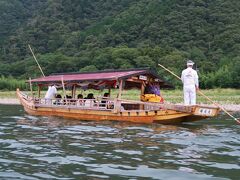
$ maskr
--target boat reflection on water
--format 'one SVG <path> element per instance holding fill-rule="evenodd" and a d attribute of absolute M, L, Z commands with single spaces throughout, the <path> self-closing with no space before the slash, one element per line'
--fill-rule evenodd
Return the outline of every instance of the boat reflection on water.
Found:
<path fill-rule="evenodd" d="M 198 123 L 175 125 L 164 125 L 155 123 L 151 124 L 146 124 L 126 122 L 110 121 L 83 121 L 61 118 L 53 116 L 49 116 L 45 117 L 41 116 L 35 116 L 25 115 L 24 117 L 16 121 L 19 126 L 23 125 L 31 127 L 43 127 L 49 130 L 56 128 L 63 128 L 63 129 L 77 126 L 78 127 L 86 127 L 84 128 L 93 127 L 110 128 L 114 131 L 118 131 L 118 133 L 122 132 L 126 134 L 127 131 L 136 133 L 144 131 L 145 133 L 139 134 L 142 140 L 146 136 L 152 135 L 157 136 L 161 134 L 176 134 L 186 131 L 191 132 L 192 136 L 200 135 L 210 131 L 213 132 L 218 132 L 219 130 L 213 126 L 207 125 L 209 124 Z M 79 134 L 84 129 L 79 128 Z M 148 141 L 143 141 L 143 143 L 153 143 Z"/>

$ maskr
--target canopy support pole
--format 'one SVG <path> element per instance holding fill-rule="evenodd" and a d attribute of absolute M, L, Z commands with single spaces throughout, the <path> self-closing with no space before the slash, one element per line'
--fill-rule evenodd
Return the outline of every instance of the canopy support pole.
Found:
<path fill-rule="evenodd" d="M 144 80 L 141 84 L 141 89 L 140 100 L 141 98 L 144 93 L 145 87 L 145 83 Z"/>
<path fill-rule="evenodd" d="M 146 82 L 142 81 L 141 86 L 141 92 L 140 97 L 140 101 L 142 101 L 142 97 L 144 94 L 145 87 L 145 83 Z M 143 110 L 144 108 L 144 104 L 140 104 L 140 109 Z"/>
<path fill-rule="evenodd" d="M 119 91 L 117 96 L 118 97 L 114 99 L 114 108 L 113 112 L 116 113 L 118 113 L 119 112 L 121 108 L 121 104 L 119 100 L 117 99 L 121 99 L 122 93 L 123 84 L 123 80 L 121 78 L 119 85 Z"/>
<path fill-rule="evenodd" d="M 31 78 L 29 78 L 29 82 L 31 94 L 32 98 L 34 98 L 34 96 L 32 86 Z"/>
<path fill-rule="evenodd" d="M 123 80 L 122 79 L 120 80 L 119 89 L 118 98 L 121 99 L 122 93 L 123 84 Z"/>
<path fill-rule="evenodd" d="M 38 98 L 40 98 L 41 90 L 41 86 L 39 84 L 38 86 Z"/>
<path fill-rule="evenodd" d="M 66 101 L 66 92 L 64 82 L 63 77 L 62 75 L 61 79 L 63 90 L 64 98 Z"/>
<path fill-rule="evenodd" d="M 75 83 L 72 87 L 72 98 L 75 99 L 76 93 L 76 87 Z"/>

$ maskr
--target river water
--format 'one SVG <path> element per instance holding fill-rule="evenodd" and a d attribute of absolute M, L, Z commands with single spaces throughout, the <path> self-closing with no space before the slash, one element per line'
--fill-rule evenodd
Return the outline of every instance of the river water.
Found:
<path fill-rule="evenodd" d="M 166 179 L 170 180 L 201 179 L 240 179 L 240 127 L 237 123 L 226 116 L 221 116 L 217 118 L 193 123 L 176 126 L 162 125 L 155 124 L 149 125 L 128 123 L 110 122 L 80 121 L 68 120 L 52 117 L 40 117 L 30 116 L 25 113 L 21 106 L 5 105 L 0 105 L 0 179 L 90 179 L 94 180 L 103 179 Z"/>

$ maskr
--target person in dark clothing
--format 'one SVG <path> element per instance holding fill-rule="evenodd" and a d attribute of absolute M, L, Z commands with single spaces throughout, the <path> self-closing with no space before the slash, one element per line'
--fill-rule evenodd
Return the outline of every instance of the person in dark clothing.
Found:
<path fill-rule="evenodd" d="M 110 94 L 108 93 L 104 93 L 100 106 L 103 107 L 107 107 L 107 101 L 108 103 L 107 99 L 109 98 Z"/>

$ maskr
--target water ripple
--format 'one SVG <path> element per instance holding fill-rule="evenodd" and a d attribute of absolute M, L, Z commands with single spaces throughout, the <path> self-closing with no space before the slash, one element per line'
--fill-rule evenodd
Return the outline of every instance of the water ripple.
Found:
<path fill-rule="evenodd" d="M 238 179 L 240 175 L 240 139 L 239 135 L 240 131 L 240 127 L 228 119 L 224 116 L 218 117 L 221 119 L 213 119 L 205 121 L 185 124 L 180 126 L 171 126 L 154 124 L 149 125 L 103 121 L 105 122 L 83 121 L 69 120 L 53 117 L 40 117 L 26 115 L 20 106 L 0 106 L 1 117 L 0 134 L 0 179 L 108 179 L 185 179 Z"/>

